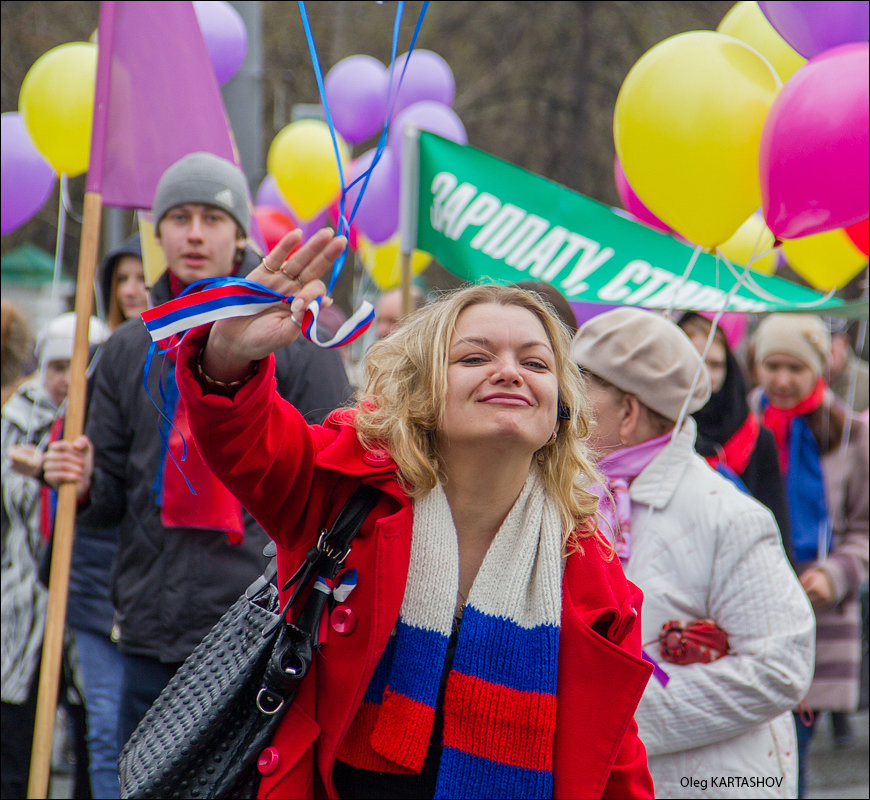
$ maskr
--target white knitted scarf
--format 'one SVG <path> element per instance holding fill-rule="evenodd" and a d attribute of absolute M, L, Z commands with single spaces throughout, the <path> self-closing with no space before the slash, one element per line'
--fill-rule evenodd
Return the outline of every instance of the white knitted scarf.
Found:
<path fill-rule="evenodd" d="M 544 490 L 539 470 L 535 467 L 488 549 L 466 603 L 444 701 L 444 738 L 436 796 L 542 797 L 552 795 L 552 753 L 555 724 L 559 626 L 561 621 L 562 536 L 559 512 Z M 377 721 L 367 733 L 358 732 L 376 754 L 402 771 L 420 772 L 429 742 L 448 643 L 452 631 L 459 578 L 459 551 L 457 533 L 444 490 L 440 485 L 415 504 L 410 564 L 399 620 L 366 695 Z M 360 766 L 369 764 L 362 741 L 342 758 Z"/>

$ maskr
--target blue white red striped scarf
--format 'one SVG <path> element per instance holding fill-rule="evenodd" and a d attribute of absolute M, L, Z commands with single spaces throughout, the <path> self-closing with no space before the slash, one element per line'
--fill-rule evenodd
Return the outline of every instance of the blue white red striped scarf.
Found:
<path fill-rule="evenodd" d="M 443 746 L 435 797 L 541 798 L 553 795 L 553 751 L 556 715 L 558 641 L 561 616 L 562 543 L 559 513 L 546 496 L 538 472 L 534 470 L 490 547 L 469 594 L 445 691 Z M 358 768 L 399 773 L 419 773 L 423 766 L 433 726 L 440 683 L 455 612 L 459 570 L 457 534 L 443 489 L 439 486 L 415 504 L 410 566 L 399 620 L 337 758 Z"/>

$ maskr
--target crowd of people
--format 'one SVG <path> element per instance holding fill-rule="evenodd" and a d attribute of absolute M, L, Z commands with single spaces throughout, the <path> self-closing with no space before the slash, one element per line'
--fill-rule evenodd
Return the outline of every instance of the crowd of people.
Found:
<path fill-rule="evenodd" d="M 347 242 L 329 230 L 289 233 L 263 258 L 248 245 L 250 213 L 244 176 L 234 164 L 199 152 L 171 165 L 157 186 L 152 212 L 167 271 L 147 290 L 138 235 L 107 254 L 99 274 L 101 318 L 91 320 L 86 434 L 71 442 L 62 437 L 75 316 L 60 315 L 33 342 L 21 313 L 3 303 L 2 797 L 22 797 L 26 788 L 47 595 L 45 570 L 58 485 L 74 482 L 78 501 L 64 656 L 84 703 L 91 797 L 119 797 L 118 760 L 122 747 L 186 657 L 265 566 L 264 545 L 276 541 L 281 588 L 359 484 L 380 490 L 346 561 L 359 576 L 352 593 L 330 600 L 324 647 L 262 758 L 260 797 L 802 797 L 814 722 L 824 710 L 847 716 L 859 703 L 862 627 L 859 601 L 868 573 L 868 436 L 866 368 L 843 329 L 810 314 L 771 314 L 731 339 L 706 311 L 670 316 L 627 306 L 602 313 L 577 326 L 569 304 L 549 284 L 467 286 L 430 300 L 415 288 L 411 313 L 404 315 L 399 290 L 383 294 L 376 307 L 376 338 L 359 367 L 301 337 L 301 314 L 326 289 L 322 281 Z M 163 365 L 146 371 L 150 340 L 138 314 L 167 301 L 202 277 L 243 276 L 297 299 L 252 316 L 224 319 L 166 343 Z"/>

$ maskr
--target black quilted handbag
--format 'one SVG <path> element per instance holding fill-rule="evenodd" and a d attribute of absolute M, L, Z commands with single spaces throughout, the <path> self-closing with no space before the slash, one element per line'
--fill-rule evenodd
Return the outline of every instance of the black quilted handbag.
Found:
<path fill-rule="evenodd" d="M 119 760 L 121 792 L 123 798 L 255 798 L 260 777 L 256 764 L 259 754 L 270 742 L 312 660 L 319 623 L 329 597 L 322 591 L 312 590 L 295 624 L 283 622 L 288 609 L 319 575 L 330 581 L 338 574 L 350 549 L 350 543 L 380 495 L 371 487 L 361 485 L 339 514 L 331 530 L 325 530 L 285 589 L 296 584 L 284 608 L 280 608 L 277 589 L 273 582 L 277 570 L 273 556 L 265 571 L 230 608 L 181 666 L 146 714 L 123 749 Z M 273 544 L 265 553 L 274 556 Z"/>

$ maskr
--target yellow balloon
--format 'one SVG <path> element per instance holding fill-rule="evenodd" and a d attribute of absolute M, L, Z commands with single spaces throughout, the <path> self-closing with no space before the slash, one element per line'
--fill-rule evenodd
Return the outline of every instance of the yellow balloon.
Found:
<path fill-rule="evenodd" d="M 743 266 L 749 266 L 752 270 L 768 275 L 773 275 L 776 270 L 778 255 L 774 249 L 775 237 L 768 229 L 761 214 L 757 212 L 747 219 L 728 241 L 720 245 L 717 249 L 731 262 Z"/>
<path fill-rule="evenodd" d="M 341 186 L 335 150 L 328 125 L 321 120 L 305 119 L 290 123 L 277 134 L 270 146 L 267 158 L 267 171 L 274 176 L 281 192 L 300 219 L 308 220 L 314 217 L 333 201 L 341 190 Z M 345 142 L 336 134 L 343 171 L 347 178 L 348 151 Z"/>
<path fill-rule="evenodd" d="M 717 28 L 717 32 L 737 38 L 754 48 L 772 65 L 784 83 L 799 68 L 808 61 L 799 54 L 779 35 L 767 19 L 756 2 L 749 0 L 742 0 L 729 10 Z"/>
<path fill-rule="evenodd" d="M 669 37 L 644 54 L 629 72 L 618 94 L 614 114 L 614 138 L 617 154 L 630 185 L 648 209 L 689 240 L 710 249 L 725 242 L 761 204 L 757 158 L 763 123 L 782 83 L 771 65 L 746 43 L 713 31 L 693 31 Z"/>
<path fill-rule="evenodd" d="M 58 46 L 43 54 L 30 68 L 23 81 L 19 97 L 19 109 L 29 134 L 36 147 L 57 172 L 72 177 L 86 172 L 88 168 L 97 65 L 97 45 L 85 42 L 74 42 Z"/>
<path fill-rule="evenodd" d="M 785 240 L 782 245 L 783 253 L 790 267 L 815 288 L 826 291 L 843 286 L 863 269 L 867 263 L 867 258 L 852 242 L 843 230 L 839 229 L 796 239 Z"/>
<path fill-rule="evenodd" d="M 375 244 L 363 236 L 359 234 L 357 252 L 360 257 L 364 267 L 371 277 L 376 286 L 383 291 L 398 287 L 401 283 L 401 267 L 400 246 L 398 234 L 381 244 Z M 429 266 L 433 258 L 431 254 L 415 249 L 411 258 L 411 267 L 412 275 L 420 274 Z"/>

